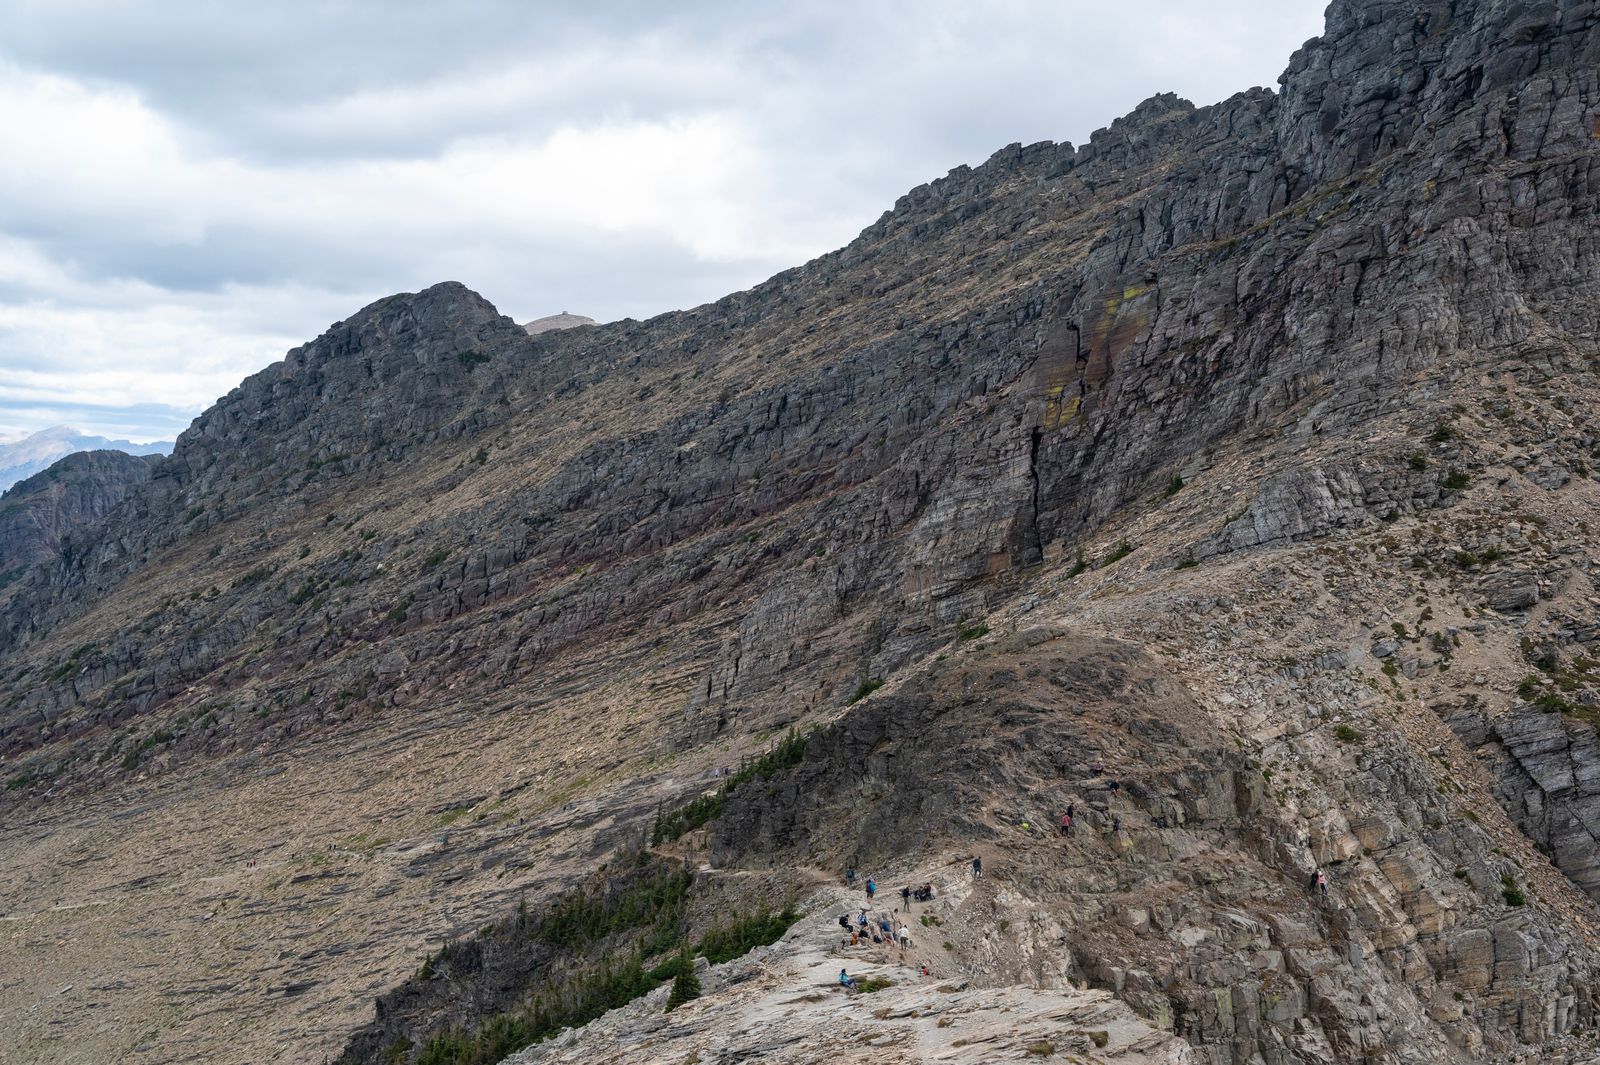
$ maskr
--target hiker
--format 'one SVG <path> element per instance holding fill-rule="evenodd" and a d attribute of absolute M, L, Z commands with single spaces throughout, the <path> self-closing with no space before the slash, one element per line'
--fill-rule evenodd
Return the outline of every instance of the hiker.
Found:
<path fill-rule="evenodd" d="M 1113 816 L 1112 825 L 1112 832 L 1115 834 L 1121 833 L 1122 827 L 1120 816 Z"/>
<path fill-rule="evenodd" d="M 1111 779 L 1107 785 L 1110 792 L 1115 795 L 1119 792 L 1121 786 L 1119 781 L 1115 779 Z"/>
<path fill-rule="evenodd" d="M 857 925 L 862 935 L 866 934 L 868 923 L 868 917 L 866 909 L 862 908 L 859 913 L 857 919 Z"/>
<path fill-rule="evenodd" d="M 931 883 L 925 882 L 914 894 L 916 901 L 929 902 L 934 898 L 934 890 Z"/>
<path fill-rule="evenodd" d="M 1324 899 L 1326 899 L 1328 892 L 1328 882 L 1325 873 L 1319 869 L 1316 874 L 1315 879 L 1315 884 Z"/>
<path fill-rule="evenodd" d="M 909 929 L 907 925 L 902 923 L 898 930 L 899 945 L 902 951 L 910 946 Z"/>
<path fill-rule="evenodd" d="M 1065 812 L 1068 819 L 1075 817 L 1075 803 L 1069 802 Z"/>
<path fill-rule="evenodd" d="M 847 990 L 854 990 L 856 986 L 856 980 L 848 975 L 847 970 L 842 968 L 839 975 L 839 984 Z"/>
<path fill-rule="evenodd" d="M 853 886 L 855 882 L 857 874 L 853 866 L 849 866 L 846 870 L 845 875 L 847 886 Z"/>
<path fill-rule="evenodd" d="M 870 901 L 874 898 L 876 889 L 875 879 L 869 878 L 866 883 L 866 888 L 865 888 L 867 897 Z"/>
<path fill-rule="evenodd" d="M 973 877 L 976 878 L 983 876 L 982 867 L 982 861 L 981 856 L 974 856 L 971 863 Z"/>
<path fill-rule="evenodd" d="M 911 894 L 912 894 L 910 886 L 905 886 L 900 890 L 900 895 L 904 909 L 910 911 Z"/>
<path fill-rule="evenodd" d="M 892 937 L 892 923 L 887 915 L 882 915 L 879 920 L 879 928 L 885 937 Z"/>
<path fill-rule="evenodd" d="M 838 918 L 838 924 L 847 932 L 849 932 L 851 928 L 850 921 L 848 914 L 840 914 Z"/>
<path fill-rule="evenodd" d="M 1072 825 L 1073 821 L 1072 814 L 1069 812 L 1063 814 L 1060 822 L 1061 834 L 1065 837 L 1070 837 L 1072 834 Z"/>

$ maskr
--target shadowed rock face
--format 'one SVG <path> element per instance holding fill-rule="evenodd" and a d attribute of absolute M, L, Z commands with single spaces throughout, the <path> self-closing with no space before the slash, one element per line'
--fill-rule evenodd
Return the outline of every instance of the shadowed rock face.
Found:
<path fill-rule="evenodd" d="M 1154 760 L 1131 766 L 1161 883 L 1188 884 L 1190 847 L 1226 856 L 1181 905 L 1131 879 L 1089 879 L 1145 918 L 1124 942 L 1058 919 L 1021 960 L 973 953 L 1019 978 L 1094 979 L 1179 1028 L 1214 1061 L 1422 1060 L 1559 1043 L 1594 1014 L 1592 906 L 1506 822 L 1502 808 L 1592 891 L 1592 852 L 1530 797 L 1542 746 L 1591 749 L 1514 726 L 1537 708 L 1512 696 L 1547 620 L 1559 675 L 1583 687 L 1597 622 L 1593 591 L 1600 293 L 1600 24 L 1592 2 L 1335 3 L 1324 35 L 1293 56 L 1278 93 L 1255 89 L 1208 108 L 1156 96 L 1082 145 L 1014 146 L 908 194 L 848 247 L 691 312 L 534 336 L 457 282 L 376 302 L 247 380 L 204 414 L 123 504 L 17 583 L 0 619 L 0 736 L 14 817 L 63 819 L 12 848 L 20 868 L 58 868 L 47 841 L 80 830 L 102 847 L 206 807 L 209 782 L 281 770 L 311 782 L 360 764 L 359 782 L 298 809 L 263 784 L 236 817 L 354 857 L 336 896 L 348 921 L 308 924 L 326 1015 L 263 1007 L 247 1039 L 328 1049 L 329 1016 L 356 1024 L 375 988 L 415 970 L 421 936 L 469 929 L 517 886 L 548 889 L 777 726 L 833 720 L 803 803 L 738 813 L 737 834 L 799 859 L 835 860 L 845 845 L 891 856 L 995 838 L 988 796 L 1042 793 L 1060 766 L 1015 736 L 999 771 L 929 793 L 917 781 L 982 749 L 986 713 L 1053 730 L 1074 713 L 1065 691 L 1116 720 L 1110 673 L 1020 697 L 1011 676 L 938 666 L 939 654 L 989 654 L 985 633 L 1065 617 L 1151 686 L 1128 695 L 1158 707 L 1106 735 Z M 1450 734 L 1434 711 L 1467 690 L 1498 718 L 1509 762 L 1489 747 L 1489 727 Z M 1310 867 L 1337 863 L 1340 909 L 1302 922 L 1290 913 Z M 428 815 L 371 831 L 346 811 L 393 784 Z M 854 763 L 883 788 L 883 822 L 839 820 Z M 1083 911 L 1085 889 L 1036 869 L 1018 891 Z M 127 788 L 151 801 L 107 832 L 101 802 Z M 332 901 L 272 896 L 243 913 L 314 914 Z M 236 860 L 233 849 L 179 837 L 197 871 Z M 456 768 L 479 750 L 515 750 L 492 765 L 503 790 Z M 214 1044 L 213 1010 L 185 1021 L 183 1050 Z M 1505 877 L 1540 879 L 1525 910 L 1500 899 Z M 55 886 L 17 878 L 19 904 L 54 905 Z M 1180 809 L 1202 827 L 1175 840 L 1153 824 Z M 232 940 L 261 967 L 282 955 L 242 932 Z M 301 893 L 336 875 L 304 872 L 269 890 Z M 529 851 L 565 862 L 550 878 L 525 872 Z M 1247 975 L 1230 928 L 1266 961 Z M 1066 669 L 1051 650 L 1011 671 Z M 385 860 L 407 862 L 404 882 L 375 879 Z M 728 861 L 759 863 L 759 850 L 718 850 Z M 392 891 L 423 910 L 397 915 Z"/>
<path fill-rule="evenodd" d="M 104 518 L 134 487 L 147 482 L 161 455 L 133 456 L 116 450 L 75 452 L 14 486 L 0 498 L 0 573 L 14 580 L 23 568 L 55 556 L 70 533 L 88 527 Z"/>

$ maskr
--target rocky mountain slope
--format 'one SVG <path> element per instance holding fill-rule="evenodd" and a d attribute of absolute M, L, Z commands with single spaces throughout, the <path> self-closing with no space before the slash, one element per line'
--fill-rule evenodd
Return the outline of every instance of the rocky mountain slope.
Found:
<path fill-rule="evenodd" d="M 1083 145 L 1013 146 L 907 195 L 848 247 L 695 311 L 533 336 L 458 283 L 380 300 L 248 380 L 206 412 L 106 522 L 12 586 L 3 614 L 0 1054 L 19 1061 L 301 1061 L 344 1052 L 426 959 L 528 901 L 535 907 L 650 839 L 652 823 L 794 725 L 811 732 L 803 760 L 718 799 L 716 817 L 660 848 L 726 877 L 729 906 L 857 864 L 898 880 L 984 856 L 984 882 L 956 889 L 931 961 L 997 1002 L 1047 989 L 1108 993 L 1204 1062 L 1583 1060 L 1596 1019 L 1595 692 L 1600 691 L 1599 384 L 1600 12 L 1588 2 L 1352 0 L 1331 6 L 1326 33 L 1294 55 L 1280 85 L 1203 108 L 1157 96 Z M 1041 831 L 1071 802 L 1082 826 L 1070 840 Z M 837 1027 L 824 1007 L 781 1025 Z M 745 1021 L 713 1022 L 734 1051 Z M 799 969 L 752 990 L 807 985 Z M 760 1012 L 734 985 L 719 1004 Z M 674 1053 L 709 1029 L 672 1029 Z"/>
<path fill-rule="evenodd" d="M 21 481 L 0 496 L 0 581 L 8 583 L 20 576 L 25 568 L 56 555 L 71 530 L 97 523 L 117 505 L 132 487 L 146 482 L 160 455 L 135 456 L 116 451 L 88 451 L 71 453 L 40 472 Z"/>
<path fill-rule="evenodd" d="M 168 454 L 173 446 L 171 442 L 136 443 L 125 440 L 115 440 L 89 434 L 67 426 L 58 426 L 0 442 L 0 491 L 8 490 L 15 484 L 44 470 L 60 459 L 76 452 L 110 450 L 138 456 Z"/>

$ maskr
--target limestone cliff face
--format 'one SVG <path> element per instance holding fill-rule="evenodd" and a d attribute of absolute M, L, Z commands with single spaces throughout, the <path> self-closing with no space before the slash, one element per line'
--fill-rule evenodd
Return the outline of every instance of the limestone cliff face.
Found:
<path fill-rule="evenodd" d="M 133 488 L 146 482 L 161 455 L 135 456 L 112 450 L 77 452 L 55 462 L 45 470 L 17 483 L 0 498 L 0 574 L 14 581 L 26 567 L 53 557 L 71 532 L 90 526 L 105 517 Z"/>
<path fill-rule="evenodd" d="M 17 583 L 0 620 L 0 740 L 19 817 L 91 808 L 107 788 L 153 788 L 175 809 L 207 810 L 203 780 L 361 764 L 361 787 L 291 814 L 291 791 L 241 812 L 350 855 L 348 929 L 308 922 L 330 973 L 363 972 L 324 997 L 344 1021 L 416 965 L 416 931 L 396 917 L 395 892 L 431 913 L 430 935 L 468 929 L 516 888 L 549 889 L 526 865 L 527 847 L 589 865 L 728 759 L 791 722 L 828 727 L 781 808 L 737 804 L 710 849 L 727 863 L 838 861 L 850 847 L 899 862 L 1005 839 L 1000 804 L 1065 802 L 1111 764 L 1130 786 L 1096 816 L 1139 826 L 1139 839 L 1082 852 L 1076 881 L 1017 857 L 1016 896 L 1044 914 L 1026 939 L 952 944 L 962 964 L 1017 980 L 1094 982 L 1186 1037 L 1209 1061 L 1445 1061 L 1535 1047 L 1552 1056 L 1596 1017 L 1595 861 L 1587 784 L 1594 663 L 1600 331 L 1600 11 L 1592 2 L 1357 2 L 1333 4 L 1326 33 L 1293 56 L 1278 92 L 1254 90 L 1207 108 L 1156 96 L 1082 145 L 1014 146 L 911 192 L 846 248 L 690 312 L 533 335 L 456 282 L 376 302 L 243 383 L 202 416 L 120 508 Z M 482 820 L 452 838 L 446 821 L 365 825 L 347 809 L 380 795 Z M 277 1010 L 261 1016 L 261 1039 L 325 1041 L 323 1020 Z M 992 740 L 996 758 L 944 792 L 922 786 Z M 1330 907 L 1301 915 L 1305 877 L 1317 866 L 1336 871 Z M 501 788 L 457 768 L 477 750 L 504 750 Z M 1043 619 L 1072 633 L 1004 652 L 998 643 Z M 310 978 L 260 947 L 284 988 Z M 406 872 L 374 880 L 379 853 Z M 233 860 L 221 843 L 190 864 Z"/>

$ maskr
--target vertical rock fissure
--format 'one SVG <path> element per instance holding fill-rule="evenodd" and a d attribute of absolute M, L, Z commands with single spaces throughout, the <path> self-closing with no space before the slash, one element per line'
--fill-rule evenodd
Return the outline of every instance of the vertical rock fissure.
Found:
<path fill-rule="evenodd" d="M 1023 561 L 1025 565 L 1034 565 L 1043 561 L 1042 546 L 1042 536 L 1040 526 L 1040 478 L 1038 465 L 1043 433 L 1042 428 L 1037 426 L 1032 429 L 1030 440 L 1029 455 L 1030 503 L 1031 507 L 1030 522 L 1030 538 Z"/>

